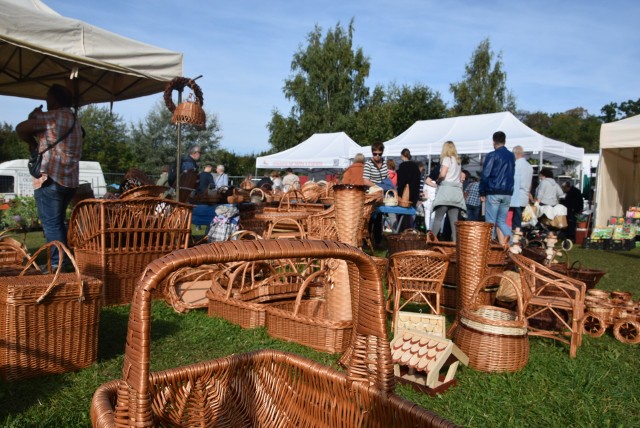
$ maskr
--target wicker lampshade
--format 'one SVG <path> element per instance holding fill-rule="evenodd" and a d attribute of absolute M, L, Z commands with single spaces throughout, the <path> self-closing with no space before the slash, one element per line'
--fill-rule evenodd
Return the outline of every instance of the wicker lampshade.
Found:
<path fill-rule="evenodd" d="M 206 122 L 206 116 L 202 106 L 197 102 L 187 101 L 179 104 L 176 108 L 171 119 L 172 123 L 177 124 L 179 123 L 192 125 L 205 130 Z"/>

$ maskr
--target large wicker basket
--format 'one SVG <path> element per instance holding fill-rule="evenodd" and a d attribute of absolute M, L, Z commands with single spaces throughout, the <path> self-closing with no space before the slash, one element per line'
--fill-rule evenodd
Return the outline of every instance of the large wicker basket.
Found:
<path fill-rule="evenodd" d="M 387 248 L 388 250 L 387 257 L 397 252 L 415 250 L 427 250 L 427 239 L 426 235 L 414 229 L 407 229 L 398 234 L 393 234 L 387 235 Z"/>
<path fill-rule="evenodd" d="M 87 367 L 95 361 L 97 354 L 99 317 L 102 283 L 97 279 L 80 275 L 75 261 L 61 243 L 55 241 L 44 246 L 33 255 L 23 270 L 35 262 L 37 257 L 41 252 L 54 246 L 58 248 L 61 262 L 67 256 L 75 268 L 75 273 L 60 273 L 60 269 L 54 274 L 22 276 L 11 276 L 3 275 L 0 279 L 0 375 L 3 379 L 11 381 L 48 374 L 62 373 Z"/>
<path fill-rule="evenodd" d="M 456 344 L 469 358 L 469 366 L 479 371 L 490 372 L 512 372 L 520 370 L 527 364 L 529 355 L 529 340 L 527 330 L 527 323 L 524 313 L 522 292 L 517 284 L 506 275 L 498 274 L 485 277 L 476 288 L 468 305 L 459 310 L 459 322 L 455 330 L 453 339 Z M 494 306 L 484 305 L 480 293 L 486 286 L 492 283 L 492 277 L 499 277 L 513 286 L 517 296 L 516 312 Z"/>
<path fill-rule="evenodd" d="M 153 260 L 174 250 L 188 247 L 191 231 L 192 206 L 169 200 L 157 198 L 139 198 L 130 200 L 85 200 L 78 204 L 72 214 L 69 226 L 68 244 L 73 247 L 81 273 L 100 279 L 104 285 L 104 305 L 130 303 L 136 282 L 146 266 Z M 157 297 L 162 298 L 162 290 L 158 290 Z"/>
<path fill-rule="evenodd" d="M 452 425 L 433 413 L 394 394 L 395 383 L 383 308 L 382 284 L 371 259 L 356 248 L 340 243 L 328 241 L 258 240 L 214 243 L 176 252 L 151 263 L 140 280 L 132 304 L 121 380 L 114 380 L 100 387 L 93 396 L 91 411 L 92 424 L 97 427 L 134 426 L 182 426 L 347 427 L 440 427 Z M 354 294 L 359 294 L 357 323 L 346 371 L 342 372 L 290 353 L 268 350 L 245 354 L 239 354 L 155 373 L 150 372 L 151 311 L 151 295 L 155 286 L 174 270 L 184 266 L 245 260 L 282 259 L 290 256 L 343 259 L 353 263 L 359 272 L 359 281 L 351 282 Z"/>

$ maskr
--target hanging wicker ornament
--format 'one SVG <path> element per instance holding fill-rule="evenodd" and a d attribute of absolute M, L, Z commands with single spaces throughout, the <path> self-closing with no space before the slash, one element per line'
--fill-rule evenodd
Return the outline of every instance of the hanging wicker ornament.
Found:
<path fill-rule="evenodd" d="M 206 116 L 202 107 L 203 101 L 203 96 L 200 88 L 192 79 L 181 77 L 176 77 L 167 86 L 164 93 L 164 100 L 167 107 L 173 114 L 171 121 L 175 124 L 179 123 L 192 125 L 202 129 L 206 127 Z M 181 103 L 176 107 L 172 99 L 172 93 L 174 89 L 179 91 L 183 90 L 186 85 L 193 91 L 189 96 L 186 101 Z"/>

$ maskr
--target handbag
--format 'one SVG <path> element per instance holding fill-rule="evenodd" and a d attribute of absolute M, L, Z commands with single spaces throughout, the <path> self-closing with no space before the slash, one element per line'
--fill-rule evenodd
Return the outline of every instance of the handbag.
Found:
<path fill-rule="evenodd" d="M 32 153 L 30 158 L 28 162 L 28 168 L 30 175 L 37 179 L 42 177 L 41 168 L 43 154 L 54 147 L 59 143 L 69 136 L 75 126 L 77 117 L 75 112 L 73 116 L 73 121 L 71 126 L 68 131 L 54 142 L 50 144 L 48 144 L 46 149 L 41 152 L 36 151 Z"/>

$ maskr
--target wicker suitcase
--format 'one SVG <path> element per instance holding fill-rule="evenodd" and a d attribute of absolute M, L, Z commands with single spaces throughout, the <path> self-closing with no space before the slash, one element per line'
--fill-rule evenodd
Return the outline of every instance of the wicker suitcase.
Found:
<path fill-rule="evenodd" d="M 53 242 L 44 246 L 33 255 L 27 266 L 34 263 L 39 253 L 53 246 L 58 247 L 61 254 L 66 254 L 71 260 L 76 272 L 23 276 L 0 276 L 0 375 L 3 379 L 11 381 L 48 374 L 62 373 L 87 367 L 95 361 L 97 355 L 98 329 L 102 284 L 98 279 L 80 275 L 76 263 L 60 242 Z"/>

